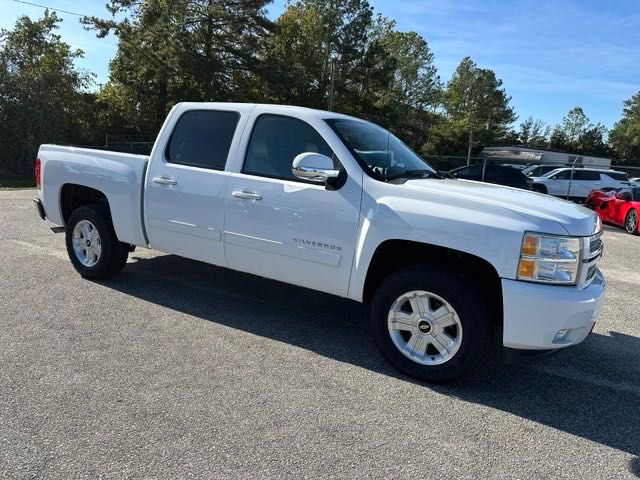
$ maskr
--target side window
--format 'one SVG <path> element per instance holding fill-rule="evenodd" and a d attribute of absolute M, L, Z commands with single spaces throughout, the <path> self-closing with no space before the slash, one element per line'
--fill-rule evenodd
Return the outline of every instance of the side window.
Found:
<path fill-rule="evenodd" d="M 295 157 L 301 153 L 309 152 L 320 153 L 334 159 L 334 164 L 338 164 L 331 149 L 317 131 L 307 123 L 294 118 L 280 115 L 265 114 L 258 117 L 253 129 L 246 154 L 243 169 L 243 173 L 261 176 L 299 181 L 291 172 L 292 163 Z"/>
<path fill-rule="evenodd" d="M 608 172 L 606 175 L 618 181 L 629 181 L 629 178 L 627 174 L 622 172 Z"/>
<path fill-rule="evenodd" d="M 480 178 L 482 173 L 482 165 L 472 165 L 460 169 L 455 172 L 456 177 L 469 179 Z"/>
<path fill-rule="evenodd" d="M 571 172 L 569 171 L 571 170 L 564 170 L 566 171 L 562 171 L 556 174 L 551 178 L 554 180 L 566 180 L 570 179 Z"/>
<path fill-rule="evenodd" d="M 178 119 L 166 148 L 166 160 L 171 163 L 220 170 L 224 169 L 235 130 L 240 117 L 237 112 L 206 110 L 193 110 L 186 112 Z"/>
<path fill-rule="evenodd" d="M 574 175 L 574 180 L 589 181 L 600 181 L 600 174 L 597 172 L 586 170 L 575 170 Z"/>

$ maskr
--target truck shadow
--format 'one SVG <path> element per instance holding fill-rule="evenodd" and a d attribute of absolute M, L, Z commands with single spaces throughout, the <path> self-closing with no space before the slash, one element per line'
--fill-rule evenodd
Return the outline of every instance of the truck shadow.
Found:
<path fill-rule="evenodd" d="M 367 307 L 355 302 L 170 255 L 142 258 L 135 256 L 119 277 L 101 284 L 102 285 L 156 304 L 206 320 L 310 350 L 322 355 L 414 383 L 391 368 L 381 356 L 369 336 L 363 333 L 367 331 Z M 549 426 L 640 457 L 640 338 L 612 332 L 610 336 L 593 333 L 582 345 L 536 361 L 517 365 L 493 365 L 463 382 L 445 386 L 426 386 L 431 389 L 466 401 L 481 404 Z M 638 476 L 640 468 L 636 457 L 629 466 L 630 471 Z"/>

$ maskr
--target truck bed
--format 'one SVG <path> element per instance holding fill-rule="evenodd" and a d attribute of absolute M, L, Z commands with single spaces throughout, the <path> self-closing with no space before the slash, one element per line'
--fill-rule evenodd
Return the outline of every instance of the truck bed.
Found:
<path fill-rule="evenodd" d="M 129 154 L 92 149 L 51 145 L 41 145 L 38 155 L 40 159 L 43 182 L 39 195 L 45 206 L 47 218 L 54 224 L 65 225 L 60 203 L 61 191 L 66 185 L 79 185 L 95 189 L 105 194 L 109 202 L 114 228 L 120 241 L 137 245 L 147 245 L 142 222 L 142 192 L 148 157 L 143 155 Z"/>

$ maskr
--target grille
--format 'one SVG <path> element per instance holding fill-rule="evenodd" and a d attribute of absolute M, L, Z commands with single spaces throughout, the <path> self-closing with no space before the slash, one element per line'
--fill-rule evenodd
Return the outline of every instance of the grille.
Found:
<path fill-rule="evenodd" d="M 590 239 L 590 257 L 592 258 L 595 256 L 599 255 L 602 250 L 603 246 L 602 236 L 602 232 L 599 233 L 595 235 L 593 235 Z"/>

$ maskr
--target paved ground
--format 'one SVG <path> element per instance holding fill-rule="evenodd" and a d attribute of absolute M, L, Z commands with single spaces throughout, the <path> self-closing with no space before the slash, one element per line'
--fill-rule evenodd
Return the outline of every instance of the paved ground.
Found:
<path fill-rule="evenodd" d="M 356 303 L 166 255 L 138 249 L 119 278 L 99 284 L 80 279 L 67 259 L 62 236 L 52 234 L 31 208 L 32 191 L 0 192 L 0 478 L 61 478 L 536 478 L 618 479 L 640 477 L 640 239 L 608 228 L 603 269 L 610 284 L 602 317 L 591 337 L 580 346 L 529 365 L 498 366 L 456 386 L 438 387 L 422 385 L 397 374 L 381 359 L 366 332 L 366 310 Z"/>

